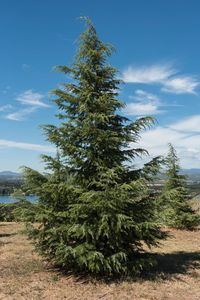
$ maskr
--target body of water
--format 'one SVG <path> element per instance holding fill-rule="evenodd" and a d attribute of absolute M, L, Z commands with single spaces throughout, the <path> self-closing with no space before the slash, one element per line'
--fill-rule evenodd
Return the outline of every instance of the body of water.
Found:
<path fill-rule="evenodd" d="M 0 195 L 0 203 L 14 203 L 18 201 L 20 200 L 18 199 L 17 199 L 14 197 L 7 195 Z M 26 200 L 27 200 L 33 203 L 37 202 L 38 198 L 35 196 L 26 196 Z"/>

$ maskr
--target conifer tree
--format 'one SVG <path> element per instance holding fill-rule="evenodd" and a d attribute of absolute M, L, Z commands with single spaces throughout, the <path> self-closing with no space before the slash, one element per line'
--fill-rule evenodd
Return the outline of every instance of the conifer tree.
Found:
<path fill-rule="evenodd" d="M 166 223 L 170 226 L 181 229 L 192 229 L 200 224 L 200 218 L 193 210 L 188 202 L 189 198 L 188 190 L 187 189 L 186 180 L 185 176 L 180 174 L 180 170 L 179 161 L 176 151 L 172 145 L 173 144 L 169 144 L 169 151 L 166 160 L 166 165 L 167 169 L 166 172 L 167 178 L 163 194 L 163 198 L 165 202 L 165 213 Z"/>
<path fill-rule="evenodd" d="M 44 157 L 46 162 L 53 172 L 47 176 L 33 176 L 35 171 L 25 168 L 26 183 L 38 194 L 42 203 L 46 207 L 40 220 L 43 226 L 33 232 L 38 250 L 56 264 L 70 271 L 87 272 L 95 274 L 112 275 L 117 274 L 121 275 L 139 271 L 151 261 L 140 257 L 139 253 L 144 251 L 143 244 L 156 245 L 165 235 L 155 220 L 156 200 L 149 188 L 149 182 L 152 176 L 159 169 L 159 158 L 154 159 L 139 170 L 134 170 L 134 158 L 147 152 L 142 149 L 130 146 L 136 144 L 140 136 L 140 132 L 152 125 L 153 121 L 151 117 L 140 118 L 133 122 L 118 113 L 125 106 L 118 98 L 118 92 L 121 81 L 116 78 L 117 71 L 107 61 L 113 50 L 111 46 L 100 41 L 93 24 L 86 18 L 87 29 L 81 36 L 79 47 L 74 63 L 71 67 L 59 66 L 58 70 L 71 77 L 71 82 L 67 81 L 61 88 L 52 91 L 56 97 L 55 102 L 59 109 L 58 117 L 60 121 L 60 126 L 48 125 L 43 127 L 49 141 L 56 145 L 59 150 L 59 158 Z"/>

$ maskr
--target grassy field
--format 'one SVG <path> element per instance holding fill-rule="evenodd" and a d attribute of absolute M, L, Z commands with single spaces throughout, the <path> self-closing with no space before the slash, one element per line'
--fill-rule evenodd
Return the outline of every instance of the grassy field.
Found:
<path fill-rule="evenodd" d="M 139 279 L 135 279 L 118 282 L 107 282 L 93 281 L 82 277 L 76 278 L 72 276 L 65 276 L 57 270 L 53 269 L 40 259 L 33 251 L 33 247 L 22 232 L 23 228 L 23 224 L 11 223 L 0 223 L 0 299 L 11 300 L 20 300 L 27 299 L 32 300 L 41 299 L 56 300 L 65 299 L 72 300 L 79 299 L 84 300 L 89 299 L 94 300 L 98 299 L 109 300 L 124 300 L 128 299 L 135 300 L 200 300 L 200 230 L 191 232 L 183 231 L 171 230 L 172 237 L 164 242 L 159 249 L 152 249 L 152 253 L 156 256 L 159 265 L 149 273 Z"/>

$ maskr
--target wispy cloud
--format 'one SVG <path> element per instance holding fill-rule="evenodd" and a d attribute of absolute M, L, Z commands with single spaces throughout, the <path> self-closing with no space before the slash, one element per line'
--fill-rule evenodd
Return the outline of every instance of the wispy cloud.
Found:
<path fill-rule="evenodd" d="M 54 153 L 56 151 L 54 147 L 46 145 L 36 144 L 20 142 L 8 140 L 0 139 L 0 148 L 14 148 L 28 150 L 39 152 L 45 152 Z"/>
<path fill-rule="evenodd" d="M 27 115 L 31 114 L 32 112 L 36 111 L 37 108 L 35 107 L 29 107 L 31 108 L 27 108 L 19 110 L 16 112 L 10 113 L 5 116 L 6 119 L 16 121 L 21 121 L 25 119 L 26 119 Z"/>
<path fill-rule="evenodd" d="M 36 92 L 34 92 L 31 90 L 27 90 L 22 93 L 21 93 L 16 97 L 16 101 L 20 103 L 22 107 L 18 107 L 17 111 L 15 111 L 6 115 L 5 118 L 9 120 L 16 121 L 20 121 L 25 120 L 28 115 L 34 112 L 40 108 L 47 108 L 51 106 L 49 105 L 44 102 L 43 101 L 45 97 L 44 95 Z"/>
<path fill-rule="evenodd" d="M 135 99 L 142 102 L 142 101 L 146 100 L 153 101 L 155 103 L 159 103 L 160 101 L 158 96 L 154 94 L 150 93 L 140 89 L 139 89 L 135 91 L 135 95 L 132 97 Z M 131 99 L 131 96 L 130 97 Z"/>
<path fill-rule="evenodd" d="M 123 80 L 128 83 L 142 83 L 146 84 L 155 83 L 159 83 L 164 80 L 168 79 L 171 76 L 177 72 L 170 66 L 172 65 L 165 64 L 163 65 L 155 65 L 149 66 L 133 67 L 129 66 L 126 70 L 123 71 Z"/>
<path fill-rule="evenodd" d="M 145 104 L 137 103 L 129 103 L 124 110 L 125 114 L 131 116 L 139 116 L 150 115 L 154 115 L 160 113 L 160 112 L 155 104 L 151 103 L 143 103 Z"/>
<path fill-rule="evenodd" d="M 11 108 L 12 110 L 12 105 L 9 104 L 7 105 L 0 106 L 0 112 L 5 112 L 10 110 Z"/>
<path fill-rule="evenodd" d="M 200 133 L 200 115 L 194 115 L 177 122 L 173 124 L 169 125 L 170 128 L 178 131 L 189 132 L 196 132 Z"/>
<path fill-rule="evenodd" d="M 188 93 L 195 94 L 197 88 L 200 84 L 200 81 L 196 77 L 191 75 L 186 75 L 188 76 L 183 75 L 170 64 L 155 64 L 157 65 L 146 66 L 134 67 L 130 66 L 122 72 L 122 79 L 127 83 L 155 84 L 161 85 L 161 91 L 168 92 L 177 94 L 181 94 Z"/>
<path fill-rule="evenodd" d="M 31 91 L 33 90 L 28 90 L 22 93 L 17 96 L 16 100 L 23 104 L 34 106 L 41 107 L 48 107 L 50 106 L 42 101 L 44 99 L 44 95 L 36 92 Z"/>
<path fill-rule="evenodd" d="M 179 77 L 171 78 L 163 82 L 163 86 L 162 89 L 163 91 L 177 94 L 181 94 L 188 93 L 195 94 L 196 92 L 196 90 L 200 83 L 195 77 L 189 76 L 183 76 Z"/>
<path fill-rule="evenodd" d="M 154 94 L 146 92 L 147 91 L 141 90 L 136 90 L 133 96 L 128 97 L 135 102 L 128 103 L 125 108 L 123 112 L 127 115 L 139 116 L 146 115 L 153 115 L 161 113 L 161 110 L 159 110 L 160 102 L 160 100 L 158 96 Z"/>
<path fill-rule="evenodd" d="M 11 88 L 9 85 L 6 85 L 3 90 L 2 92 L 3 94 L 7 94 Z"/>
<path fill-rule="evenodd" d="M 167 144 L 172 143 L 175 147 L 181 160 L 181 163 L 184 168 L 200 168 L 200 131 L 199 127 L 200 123 L 200 114 L 195 116 L 191 116 L 178 122 L 172 123 L 162 127 L 160 126 L 157 127 L 148 131 L 143 132 L 141 136 L 140 146 L 148 150 L 151 156 L 162 155 L 166 155 L 167 151 Z"/>

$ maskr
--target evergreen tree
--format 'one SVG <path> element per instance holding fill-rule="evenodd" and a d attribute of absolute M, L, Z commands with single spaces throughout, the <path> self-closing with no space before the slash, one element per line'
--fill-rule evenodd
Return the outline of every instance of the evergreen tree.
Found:
<path fill-rule="evenodd" d="M 153 120 L 150 116 L 138 119 L 134 122 L 119 114 L 120 109 L 124 107 L 124 103 L 118 100 L 118 92 L 121 81 L 116 78 L 116 69 L 107 63 L 107 59 L 112 53 L 112 46 L 103 43 L 99 40 L 95 28 L 87 18 L 87 30 L 81 35 L 79 47 L 74 64 L 70 67 L 60 65 L 57 69 L 72 78 L 71 82 L 64 83 L 62 88 L 54 90 L 53 93 L 56 97 L 55 102 L 59 109 L 58 117 L 61 121 L 59 126 L 48 125 L 44 127 L 48 140 L 56 145 L 59 150 L 59 158 L 44 157 L 47 164 L 52 170 L 51 174 L 38 176 L 35 171 L 25 168 L 26 184 L 36 192 L 45 208 L 40 220 L 43 226 L 38 229 L 33 230 L 32 234 L 35 238 L 38 250 L 56 264 L 61 266 L 70 271 L 86 272 L 105 275 L 126 274 L 140 271 L 149 261 L 139 256 L 139 252 L 144 252 L 143 247 L 144 242 L 149 246 L 156 245 L 165 235 L 155 220 L 156 200 L 148 185 L 152 175 L 158 171 L 160 159 L 156 158 L 139 170 L 134 170 L 133 159 L 147 152 L 143 149 L 131 147 L 138 141 L 141 131 L 152 125 Z"/>
<path fill-rule="evenodd" d="M 167 168 L 166 173 L 167 177 L 166 186 L 165 188 L 168 190 L 181 187 L 186 187 L 186 180 L 185 176 L 180 174 L 180 169 L 179 160 L 175 149 L 172 144 L 169 143 L 168 148 L 169 146 L 168 156 L 167 154 L 166 160 L 166 164 Z"/>
<path fill-rule="evenodd" d="M 167 180 L 165 185 L 163 194 L 162 198 L 164 199 L 165 205 L 165 213 L 166 223 L 170 226 L 177 228 L 193 229 L 200 224 L 200 217 L 194 212 L 189 203 L 189 196 L 187 188 L 185 176 L 180 174 L 180 170 L 179 161 L 175 150 L 173 146 L 169 143 L 169 151 L 166 160 L 167 171 L 166 169 Z"/>

